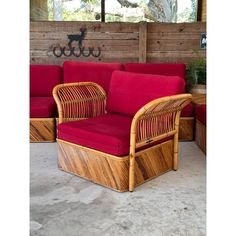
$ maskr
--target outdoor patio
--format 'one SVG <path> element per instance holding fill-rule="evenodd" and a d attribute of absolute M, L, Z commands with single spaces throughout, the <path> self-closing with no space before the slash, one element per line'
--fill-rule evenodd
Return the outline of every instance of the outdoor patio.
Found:
<path fill-rule="evenodd" d="M 57 169 L 57 143 L 30 143 L 30 150 L 30 230 L 32 236 L 111 236 L 133 235 L 138 236 L 201 236 L 206 235 L 206 158 L 204 154 L 194 142 L 179 142 L 179 157 L 180 161 L 178 171 L 171 171 L 138 187 L 132 192 L 119 193 Z"/>

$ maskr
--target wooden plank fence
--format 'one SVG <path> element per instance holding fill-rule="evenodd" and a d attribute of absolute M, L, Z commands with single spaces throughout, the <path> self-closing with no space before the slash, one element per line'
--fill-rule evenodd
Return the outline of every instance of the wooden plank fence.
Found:
<path fill-rule="evenodd" d="M 206 51 L 200 48 L 200 34 L 206 31 L 206 22 L 184 23 L 149 23 L 145 22 L 135 23 L 109 23 L 87 22 L 30 22 L 30 63 L 35 64 L 57 64 L 62 65 L 63 62 L 67 60 L 90 61 L 119 62 L 145 62 L 149 63 L 168 62 L 180 62 L 187 63 L 191 61 L 195 58 L 194 50 L 199 50 L 201 56 L 206 56 Z M 67 34 L 78 34 L 81 28 L 87 28 L 87 33 L 83 42 L 84 48 L 92 47 L 101 49 L 101 55 L 98 57 L 77 57 L 73 56 L 67 57 L 66 56 L 56 57 L 53 54 L 53 48 L 57 45 L 66 46 L 68 43 Z"/>

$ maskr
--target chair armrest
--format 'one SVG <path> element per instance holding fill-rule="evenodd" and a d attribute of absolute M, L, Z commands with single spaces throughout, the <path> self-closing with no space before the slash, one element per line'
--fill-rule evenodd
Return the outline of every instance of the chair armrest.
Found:
<path fill-rule="evenodd" d="M 148 103 L 139 110 L 135 115 L 132 122 L 131 127 L 130 143 L 129 164 L 129 191 L 133 191 L 135 183 L 135 152 L 136 148 L 144 146 L 149 143 L 174 135 L 174 139 L 173 168 L 177 170 L 178 158 L 178 143 L 179 121 L 181 111 L 185 106 L 191 102 L 192 98 L 192 94 L 181 94 L 178 95 L 160 98 L 152 101 Z"/>
<path fill-rule="evenodd" d="M 192 94 L 182 94 L 178 95 L 170 96 L 156 99 L 148 103 L 139 110 L 135 115 L 133 119 L 131 127 L 130 145 L 130 153 L 132 148 L 134 152 L 134 150 L 139 147 L 158 140 L 174 135 L 178 133 L 179 127 L 179 120 L 181 111 L 185 106 L 191 102 L 192 98 Z"/>
<path fill-rule="evenodd" d="M 92 82 L 81 82 L 77 83 L 70 83 L 60 84 L 54 87 L 53 92 L 53 96 L 58 108 L 59 122 L 60 123 L 68 121 L 83 119 L 87 118 L 94 117 L 105 114 L 106 94 L 103 88 L 97 84 Z"/>

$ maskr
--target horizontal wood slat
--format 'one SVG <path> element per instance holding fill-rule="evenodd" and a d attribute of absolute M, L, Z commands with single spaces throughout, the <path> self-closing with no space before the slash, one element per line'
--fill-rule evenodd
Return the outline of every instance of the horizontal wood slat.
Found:
<path fill-rule="evenodd" d="M 79 28 L 86 28 L 90 31 L 97 32 L 134 32 L 139 30 L 139 24 L 137 23 L 118 23 L 120 22 L 114 23 L 109 23 L 89 22 L 84 22 L 72 21 L 68 22 L 64 21 L 58 22 L 52 22 L 48 21 L 50 22 L 31 22 L 30 25 L 30 31 L 33 32 L 42 32 L 61 31 L 65 31 L 70 30 L 68 31 L 76 30 Z"/>
<path fill-rule="evenodd" d="M 197 32 L 204 31 L 206 30 L 206 26 L 200 22 L 195 22 L 193 23 L 148 23 L 148 32 L 151 33 L 159 31 L 170 32 Z"/>

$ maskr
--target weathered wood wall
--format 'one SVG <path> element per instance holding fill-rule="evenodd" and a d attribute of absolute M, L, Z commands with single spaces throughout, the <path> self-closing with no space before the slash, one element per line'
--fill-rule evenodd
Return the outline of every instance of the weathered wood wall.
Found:
<path fill-rule="evenodd" d="M 199 50 L 201 55 L 205 56 L 206 51 L 200 49 L 200 32 L 206 32 L 206 23 L 202 22 L 190 23 L 147 23 L 143 22 L 139 23 L 106 23 L 84 22 L 30 22 L 30 63 L 35 64 L 61 64 L 66 60 L 91 61 L 120 62 L 180 62 L 187 63 L 195 57 L 193 50 Z M 91 46 L 96 48 L 101 47 L 101 54 L 98 58 L 90 57 L 78 57 L 73 56 L 67 57 L 63 56 L 58 58 L 53 55 L 52 48 L 57 45 L 66 46 L 68 43 L 67 34 L 78 34 L 80 29 L 84 27 L 88 29 L 83 45 L 86 47 Z"/>
<path fill-rule="evenodd" d="M 200 49 L 200 32 L 206 32 L 206 24 L 201 22 L 195 23 L 181 23 L 177 24 L 171 23 L 149 23 L 147 26 L 147 62 L 180 62 L 187 63 L 193 60 L 195 56 L 192 50 L 198 50 L 202 56 L 205 56 L 206 51 Z"/>

